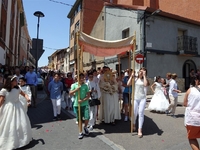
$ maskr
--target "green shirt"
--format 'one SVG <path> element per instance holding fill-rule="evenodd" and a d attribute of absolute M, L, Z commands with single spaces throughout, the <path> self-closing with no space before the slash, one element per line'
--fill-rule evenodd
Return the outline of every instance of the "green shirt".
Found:
<path fill-rule="evenodd" d="M 88 87 L 85 83 L 81 85 L 80 92 L 80 99 L 83 100 L 86 96 L 89 91 L 89 88 Z M 78 92 L 79 91 L 75 92 L 75 94 L 74 107 L 78 107 Z M 77 82 L 71 85 L 71 91 L 76 89 L 77 87 L 78 89 L 79 84 L 78 86 L 78 82 Z M 84 106 L 89 105 L 88 102 L 88 100 L 85 101 L 81 103 L 80 102 L 80 106 Z"/>

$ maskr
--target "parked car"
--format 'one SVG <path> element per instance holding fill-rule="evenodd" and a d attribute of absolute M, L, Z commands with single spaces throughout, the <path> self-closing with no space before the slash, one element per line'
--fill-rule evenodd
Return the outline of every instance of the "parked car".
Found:
<path fill-rule="evenodd" d="M 44 80 L 40 77 L 37 78 L 38 80 L 37 88 L 40 90 L 43 90 L 44 86 Z"/>

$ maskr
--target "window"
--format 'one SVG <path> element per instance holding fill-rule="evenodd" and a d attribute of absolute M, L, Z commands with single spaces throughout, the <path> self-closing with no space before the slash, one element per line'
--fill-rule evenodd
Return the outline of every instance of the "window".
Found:
<path fill-rule="evenodd" d="M 74 37 L 74 29 L 71 34 L 71 41 Z"/>
<path fill-rule="evenodd" d="M 82 7 L 82 3 L 80 3 L 77 9 L 78 12 L 81 11 Z"/>
<path fill-rule="evenodd" d="M 124 30 L 122 32 L 122 39 L 129 37 L 129 28 L 128 28 Z"/>
<path fill-rule="evenodd" d="M 70 20 L 70 24 L 71 26 L 74 22 L 74 15 Z"/>
<path fill-rule="evenodd" d="M 5 9 L 7 10 L 8 2 L 8 0 L 2 0 L 2 3 Z"/>
<path fill-rule="evenodd" d="M 79 26 L 80 24 L 78 20 L 75 25 L 75 31 L 78 31 L 79 30 Z"/>
<path fill-rule="evenodd" d="M 1 24 L 0 33 L 0 37 L 3 37 L 3 20 L 1 20 Z"/>

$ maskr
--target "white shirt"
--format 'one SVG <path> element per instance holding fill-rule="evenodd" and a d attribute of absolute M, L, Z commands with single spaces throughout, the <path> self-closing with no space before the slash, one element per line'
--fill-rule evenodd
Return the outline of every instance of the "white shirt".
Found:
<path fill-rule="evenodd" d="M 92 92 L 92 97 L 90 98 L 95 99 L 99 99 L 101 95 L 99 86 L 98 85 L 98 84 L 93 81 L 89 81 L 89 79 L 86 84 L 88 85 L 89 90 L 92 90 L 93 89 L 97 91 L 98 92 Z"/>
<path fill-rule="evenodd" d="M 99 83 L 99 80 L 97 76 L 93 76 L 93 80 L 95 83 Z"/>
<path fill-rule="evenodd" d="M 177 84 L 175 80 L 173 79 L 172 78 L 169 84 L 169 96 L 178 97 L 178 93 L 173 90 L 177 90 Z"/>
<path fill-rule="evenodd" d="M 188 102 L 187 106 L 185 110 L 185 125 L 200 126 L 200 93 L 195 87 L 191 87 L 190 90 L 190 92 L 188 96 Z"/>
<path fill-rule="evenodd" d="M 134 96 L 135 100 L 139 100 L 146 99 L 146 94 L 144 88 L 144 81 L 139 78 L 137 80 L 136 78 L 135 87 L 135 98 Z"/>

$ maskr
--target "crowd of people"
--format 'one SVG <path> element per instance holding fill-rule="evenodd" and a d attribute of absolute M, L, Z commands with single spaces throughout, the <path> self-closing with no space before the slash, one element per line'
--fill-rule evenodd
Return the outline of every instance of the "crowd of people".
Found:
<path fill-rule="evenodd" d="M 124 122 L 128 121 L 130 116 L 129 112 L 131 112 L 130 107 L 130 103 L 132 91 L 132 80 L 135 80 L 134 110 L 134 119 L 133 130 L 136 131 L 135 122 L 138 114 L 139 120 L 138 136 L 141 138 L 143 136 L 142 131 L 142 127 L 144 120 L 144 111 L 146 104 L 147 86 L 149 86 L 149 81 L 147 77 L 147 71 L 145 68 L 141 68 L 137 73 L 131 69 L 128 69 L 124 72 L 122 72 L 118 75 L 116 71 L 112 71 L 109 67 L 104 66 L 102 69 L 96 70 L 91 70 L 86 72 L 79 75 L 79 80 L 77 83 L 77 75 L 73 76 L 72 72 L 67 73 L 67 77 L 65 77 L 65 74 L 61 74 L 55 73 L 53 78 L 53 72 L 50 73 L 48 77 L 49 85 L 48 83 L 48 88 L 54 109 L 54 115 L 53 120 L 61 119 L 60 118 L 61 101 L 65 101 L 66 105 L 66 110 L 71 110 L 73 109 L 76 114 L 77 118 L 77 125 L 79 120 L 78 111 L 78 105 L 80 102 L 81 110 L 81 119 L 84 119 L 84 131 L 86 135 L 89 134 L 89 130 L 92 130 L 95 125 L 97 118 L 99 122 L 103 122 L 107 124 L 115 125 L 117 120 L 121 120 L 121 112 L 124 113 Z M 166 78 L 168 79 L 164 79 L 159 76 L 155 77 L 155 82 L 151 85 L 154 95 L 148 107 L 149 111 L 164 112 L 168 115 L 171 114 L 171 116 L 175 118 L 175 111 L 177 103 L 178 94 L 176 93 L 182 92 L 178 88 L 177 84 L 175 80 L 177 76 L 176 74 L 167 73 Z M 79 133 L 79 139 L 83 138 L 84 133 Z M 80 98 L 78 98 L 78 93 L 80 90 Z"/>
<path fill-rule="evenodd" d="M 105 65 L 102 69 L 92 70 L 79 74 L 79 77 L 70 72 L 66 74 L 64 73 L 50 71 L 46 79 L 47 87 L 53 107 L 53 120 L 61 120 L 61 104 L 63 100 L 66 105 L 66 110 L 74 110 L 77 119 L 76 124 L 83 123 L 83 132 L 79 133 L 78 138 L 81 139 L 93 129 L 97 120 L 101 123 L 115 125 L 117 120 L 122 120 L 121 113 L 124 113 L 124 120 L 125 122 L 129 120 L 131 110 L 130 103 L 132 91 L 132 80 L 135 80 L 134 109 L 133 132 L 137 131 L 139 139 L 143 137 L 142 127 L 144 120 L 144 112 L 146 104 L 147 87 L 150 85 L 147 76 L 147 72 L 146 68 L 141 68 L 138 72 L 128 69 L 119 73 L 119 74 Z M 2 89 L 0 93 L 0 126 L 2 129 L 0 132 L 0 136 L 3 137 L 3 141 L 0 140 L 0 144 L 5 146 L 2 148 L 9 149 L 10 144 L 14 148 L 22 147 L 30 142 L 31 133 L 30 126 L 30 122 L 27 116 L 27 112 L 28 106 L 36 107 L 36 97 L 35 93 L 37 84 L 37 74 L 33 72 L 33 66 L 28 67 L 12 68 L 15 70 L 7 69 L 0 65 L 0 85 Z M 163 112 L 176 119 L 175 113 L 178 99 L 178 93 L 180 93 L 176 80 L 177 76 L 175 73 L 166 73 L 166 79 L 157 76 L 154 78 L 154 82 L 151 86 L 151 90 L 155 93 L 154 94 L 148 106 L 149 111 Z M 188 137 L 191 147 L 198 147 L 198 143 L 196 139 L 200 137 L 200 117 L 200 93 L 199 78 L 196 74 L 191 83 L 191 88 L 187 91 L 184 103 L 186 110 L 185 123 L 188 133 Z M 24 135 L 21 140 L 14 138 L 13 143 L 5 144 L 14 136 L 18 130 Z M 11 122 L 7 122 L 6 114 L 9 109 L 13 109 L 9 113 L 10 115 L 17 114 L 17 119 L 11 118 Z M 19 124 L 19 129 L 14 127 L 12 132 L 2 132 L 8 130 L 6 123 L 8 123 L 13 126 Z M 21 125 L 19 119 L 24 120 L 25 126 Z M 138 129 L 136 129 L 136 119 L 138 116 Z M 23 115 L 20 114 L 19 111 L 23 111 Z M 80 105 L 80 117 L 79 114 L 79 103 Z M 80 119 L 84 121 L 79 122 Z"/>

